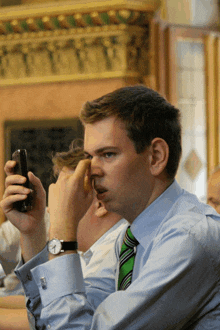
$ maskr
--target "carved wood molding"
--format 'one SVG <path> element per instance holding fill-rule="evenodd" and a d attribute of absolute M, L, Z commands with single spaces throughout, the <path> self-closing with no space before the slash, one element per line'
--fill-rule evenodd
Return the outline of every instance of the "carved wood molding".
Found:
<path fill-rule="evenodd" d="M 145 28 L 137 27 L 128 27 L 124 24 L 116 26 L 110 26 L 104 29 L 102 27 L 86 29 L 65 30 L 58 33 L 51 31 L 32 33 L 21 39 L 11 39 L 9 43 L 0 39 L 0 85 L 24 84 L 28 83 L 58 81 L 107 78 L 116 77 L 140 77 L 146 74 L 147 68 L 148 32 Z"/>
<path fill-rule="evenodd" d="M 4 7 L 0 8 L 0 21 L 4 23 L 5 22 L 11 22 L 14 20 L 22 21 L 23 20 L 28 20 L 29 18 L 36 19 L 41 19 L 45 16 L 53 17 L 57 17 L 60 15 L 65 15 L 70 16 L 79 13 L 83 15 L 89 15 L 93 12 L 104 13 L 114 10 L 118 12 L 121 11 L 122 18 L 128 19 L 127 14 L 122 11 L 133 11 L 153 13 L 160 8 L 161 0 L 145 0 L 141 1 L 137 0 L 124 0 L 90 1 L 70 0 L 72 1 L 52 2 L 47 2 L 40 4 L 33 4 L 16 6 Z"/>
<path fill-rule="evenodd" d="M 134 77 L 140 80 L 147 74 L 148 66 L 148 23 L 153 11 L 158 8 L 158 1 L 134 1 L 124 0 L 114 1 L 90 2 L 78 4 L 71 2 L 63 2 L 59 6 L 56 4 L 48 6 L 20 6 L 14 7 L 7 11 L 0 9 L 0 86 L 43 82 L 120 77 Z"/>

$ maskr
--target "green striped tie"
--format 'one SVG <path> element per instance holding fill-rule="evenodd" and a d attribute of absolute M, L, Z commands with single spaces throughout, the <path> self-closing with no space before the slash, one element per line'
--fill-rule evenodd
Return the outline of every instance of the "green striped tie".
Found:
<path fill-rule="evenodd" d="M 126 290 L 131 283 L 135 257 L 136 251 L 136 247 L 139 243 L 132 234 L 129 226 L 127 229 L 123 242 L 119 258 L 119 271 L 118 286 L 118 290 Z"/>

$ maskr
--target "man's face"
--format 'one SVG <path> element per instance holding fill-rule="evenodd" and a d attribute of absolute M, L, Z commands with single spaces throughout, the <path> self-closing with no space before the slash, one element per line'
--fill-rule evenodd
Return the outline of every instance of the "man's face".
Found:
<path fill-rule="evenodd" d="M 218 171 L 211 176 L 208 183 L 208 190 L 207 194 L 208 204 L 211 205 L 220 215 L 220 171 Z"/>
<path fill-rule="evenodd" d="M 132 222 L 147 206 L 149 202 L 153 187 L 153 177 L 150 172 L 149 165 L 150 154 L 147 150 L 141 154 L 137 154 L 132 142 L 128 137 L 123 122 L 112 117 L 90 124 L 86 124 L 85 129 L 84 149 L 88 158 L 91 158 L 91 174 L 94 181 L 94 187 L 97 193 L 97 198 L 103 202 L 107 210 L 120 214 L 126 219 Z"/>

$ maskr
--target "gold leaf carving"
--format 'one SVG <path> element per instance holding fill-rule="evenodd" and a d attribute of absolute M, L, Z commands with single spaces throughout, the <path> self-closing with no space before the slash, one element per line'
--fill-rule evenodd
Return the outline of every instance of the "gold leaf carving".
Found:
<path fill-rule="evenodd" d="M 22 29 L 20 25 L 17 20 L 13 20 L 11 23 L 11 25 L 13 29 L 14 32 L 17 33 L 21 33 L 22 31 Z"/>
<path fill-rule="evenodd" d="M 26 19 L 28 20 L 26 21 L 29 29 L 32 31 L 38 31 L 39 29 L 39 28 L 36 23 L 32 18 L 28 18 L 30 19 Z"/>
<path fill-rule="evenodd" d="M 83 20 L 83 16 L 80 14 L 76 14 L 75 13 L 74 18 L 77 24 L 77 26 L 81 27 L 85 27 L 87 25 L 84 19 Z"/>
<path fill-rule="evenodd" d="M 0 33 L 2 34 L 6 34 L 7 32 L 5 25 L 2 23 L 0 23 Z"/>
<path fill-rule="evenodd" d="M 102 19 L 101 18 L 98 12 L 92 12 L 91 15 L 92 22 L 96 25 L 100 26 L 103 25 Z"/>
<path fill-rule="evenodd" d="M 15 20 L 10 23 L 15 33 L 4 32 L 5 34 L 0 36 L 0 85 L 34 82 L 35 81 L 54 81 L 62 79 L 90 79 L 104 77 L 117 77 L 121 76 L 140 77 L 146 73 L 148 57 L 148 29 L 140 26 L 123 24 L 120 23 L 119 17 L 134 23 L 138 18 L 140 13 L 138 11 L 131 14 L 131 10 L 122 10 L 118 11 L 112 10 L 108 12 L 108 16 L 114 24 L 109 25 L 103 23 L 100 12 L 94 11 L 90 13 L 91 22 L 95 25 L 87 25 L 88 21 L 86 17 L 80 13 L 75 13 L 72 17 L 76 26 L 72 25 L 67 15 L 59 15 L 56 21 L 60 28 L 55 27 L 55 22 L 50 16 L 46 15 L 41 18 L 41 27 L 33 17 L 26 20 L 28 31 L 25 32 L 19 21 Z"/>
<path fill-rule="evenodd" d="M 46 16 L 42 18 L 42 20 L 44 27 L 48 30 L 53 30 L 54 28 L 54 26 L 50 18 L 51 17 Z"/>
<path fill-rule="evenodd" d="M 69 22 L 67 21 L 67 17 L 63 15 L 59 15 L 58 18 L 59 23 L 62 28 L 66 28 L 67 29 L 71 28 L 71 26 Z"/>

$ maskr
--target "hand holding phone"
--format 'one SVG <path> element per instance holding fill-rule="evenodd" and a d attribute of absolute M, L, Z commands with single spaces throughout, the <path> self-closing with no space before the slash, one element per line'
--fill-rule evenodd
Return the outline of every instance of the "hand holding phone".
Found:
<path fill-rule="evenodd" d="M 22 185 L 25 186 L 26 188 L 30 188 L 30 186 L 29 179 L 27 173 L 28 173 L 27 166 L 27 153 L 25 149 L 17 149 L 12 155 L 12 160 L 16 161 L 16 164 L 14 168 L 14 174 L 18 174 L 22 176 L 26 177 L 26 182 Z M 15 201 L 14 206 L 18 211 L 22 212 L 26 212 L 31 210 L 32 208 L 32 197 L 30 193 L 25 200 L 16 202 Z"/>

